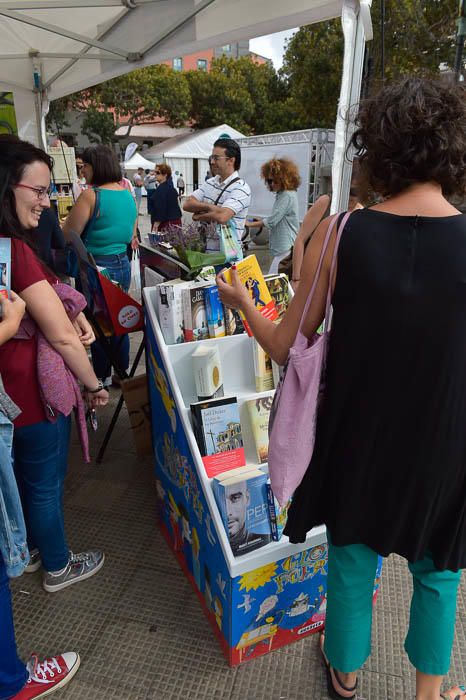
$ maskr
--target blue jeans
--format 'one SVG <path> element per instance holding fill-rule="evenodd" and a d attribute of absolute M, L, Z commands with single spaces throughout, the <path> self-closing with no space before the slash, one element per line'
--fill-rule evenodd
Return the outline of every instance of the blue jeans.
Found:
<path fill-rule="evenodd" d="M 25 666 L 18 657 L 17 653 L 14 630 L 12 605 L 8 579 L 3 561 L 0 556 L 0 669 L 0 700 L 6 700 L 12 697 L 20 691 L 26 683 L 28 677 L 28 673 Z"/>
<path fill-rule="evenodd" d="M 17 484 L 14 473 L 11 458 L 13 435 L 13 426 L 10 420 L 0 411 L 0 557 L 4 562 L 8 576 L 13 577 L 21 575 L 30 560 L 26 541 L 26 529 Z"/>
<path fill-rule="evenodd" d="M 28 536 L 29 549 L 39 548 L 44 568 L 48 571 L 56 571 L 65 567 L 68 561 L 69 553 L 65 533 L 63 509 L 63 498 L 64 482 L 67 470 L 71 422 L 71 416 L 65 417 L 60 415 L 55 424 L 47 421 L 16 428 L 13 441 L 14 467 L 22 501 Z"/>
<path fill-rule="evenodd" d="M 94 256 L 94 260 L 98 266 L 106 269 L 111 279 L 119 284 L 124 291 L 128 292 L 131 279 L 131 267 L 126 252 L 116 255 Z M 97 339 L 91 346 L 91 350 L 94 370 L 98 378 L 103 380 L 111 375 L 111 364 L 105 352 L 103 344 Z M 117 360 L 120 368 L 126 371 L 129 366 L 129 357 L 130 343 L 128 335 L 121 336 L 113 336 L 109 339 L 113 354 Z"/>

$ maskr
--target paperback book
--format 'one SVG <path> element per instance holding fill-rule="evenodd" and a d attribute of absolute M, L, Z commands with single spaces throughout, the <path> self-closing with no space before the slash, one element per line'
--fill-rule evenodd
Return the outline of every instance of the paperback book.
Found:
<path fill-rule="evenodd" d="M 220 358 L 220 354 L 217 345 L 212 345 L 200 344 L 192 354 L 193 368 L 197 396 L 199 401 L 203 401 L 224 396 L 222 372 Z"/>
<path fill-rule="evenodd" d="M 8 238 L 0 238 L 0 295 L 6 298 L 10 298 L 11 284 L 11 240 Z"/>
<path fill-rule="evenodd" d="M 222 337 L 226 335 L 225 324 L 225 318 L 223 306 L 220 299 L 217 285 L 213 285 L 205 288 L 204 292 L 206 311 L 207 322 L 209 337 L 214 338 Z"/>
<path fill-rule="evenodd" d="M 262 315 L 270 320 L 274 321 L 279 317 L 274 303 L 255 255 L 250 255 L 235 264 L 240 281 L 244 284 L 250 295 L 256 307 Z M 231 270 L 230 268 L 223 271 L 223 276 L 229 284 L 231 281 Z M 244 325 L 248 335 L 252 336 L 252 333 L 243 314 L 240 312 Z"/>
<path fill-rule="evenodd" d="M 255 379 L 255 387 L 257 392 L 272 390 L 274 387 L 274 383 L 272 361 L 270 357 L 254 338 L 253 341 L 253 356 Z"/>
<path fill-rule="evenodd" d="M 183 323 L 182 291 L 193 283 L 175 280 L 157 285 L 156 290 L 156 306 L 157 314 L 164 339 L 167 344 L 176 344 L 184 342 Z"/>
<path fill-rule="evenodd" d="M 236 397 L 229 397 L 200 402 L 191 404 L 191 409 L 193 428 L 207 476 L 213 477 L 222 472 L 245 465 L 245 454 L 238 405 Z"/>
<path fill-rule="evenodd" d="M 251 425 L 258 462 L 261 464 L 266 463 L 268 458 L 268 448 L 269 442 L 268 431 L 270 412 L 273 400 L 273 396 L 247 400 L 246 403 Z"/>
<path fill-rule="evenodd" d="M 267 287 L 274 301 L 278 317 L 281 320 L 285 313 L 290 303 L 290 294 L 289 281 L 286 274 L 280 273 L 282 274 L 270 275 L 265 277 Z"/>
<path fill-rule="evenodd" d="M 184 340 L 187 342 L 201 340 L 208 338 L 209 334 L 207 323 L 206 309 L 204 295 L 205 289 L 205 285 L 201 286 L 197 285 L 182 290 L 183 318 Z"/>
<path fill-rule="evenodd" d="M 287 521 L 288 509 L 291 502 L 291 498 L 286 505 L 281 508 L 277 500 L 274 495 L 271 487 L 270 480 L 268 480 L 266 485 L 268 505 L 269 515 L 272 537 L 274 541 L 280 540 Z"/>
<path fill-rule="evenodd" d="M 219 480 L 214 490 L 217 503 L 233 554 L 237 556 L 248 553 L 269 543 L 272 537 L 268 513 L 267 492 L 267 475 L 258 469 L 241 474 L 229 479 Z"/>

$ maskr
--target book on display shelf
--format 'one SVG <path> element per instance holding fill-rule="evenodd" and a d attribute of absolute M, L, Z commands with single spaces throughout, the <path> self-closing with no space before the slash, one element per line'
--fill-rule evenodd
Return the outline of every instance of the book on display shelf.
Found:
<path fill-rule="evenodd" d="M 238 404 L 236 397 L 227 397 L 208 401 L 195 402 L 190 406 L 194 433 L 208 477 L 213 477 L 222 472 L 245 465 L 245 455 Z"/>
<path fill-rule="evenodd" d="M 219 293 L 217 285 L 212 285 L 205 288 L 204 295 L 205 301 L 207 322 L 209 335 L 210 338 L 224 337 L 226 335 L 225 324 L 225 316 L 223 306 L 220 300 Z"/>
<path fill-rule="evenodd" d="M 274 541 L 279 541 L 281 538 L 286 524 L 288 511 L 291 502 L 291 498 L 282 508 L 279 504 L 273 493 L 269 479 L 266 485 L 269 515 L 272 537 Z"/>
<path fill-rule="evenodd" d="M 209 334 L 204 296 L 205 292 L 205 284 L 186 288 L 182 290 L 183 321 L 184 337 L 185 342 L 207 339 Z"/>
<path fill-rule="evenodd" d="M 0 295 L 6 298 L 10 298 L 11 286 L 11 242 L 10 238 L 0 238 Z"/>
<path fill-rule="evenodd" d="M 234 556 L 245 554 L 264 546 L 272 540 L 271 528 L 268 513 L 267 490 L 267 475 L 258 468 L 241 473 L 237 473 L 234 477 L 218 480 L 213 490 L 214 494 L 230 544 Z"/>
<path fill-rule="evenodd" d="M 259 463 L 262 464 L 266 463 L 268 458 L 268 448 L 269 442 L 268 429 L 270 412 L 273 401 L 273 396 L 257 398 L 246 401 L 257 457 Z"/>
<path fill-rule="evenodd" d="M 290 303 L 290 293 L 289 280 L 287 275 L 283 273 L 272 275 L 268 275 L 264 278 L 268 289 L 275 304 L 279 320 L 282 319 Z"/>
<path fill-rule="evenodd" d="M 255 306 L 263 316 L 273 321 L 277 320 L 278 314 L 274 303 L 255 255 L 250 255 L 234 264 L 240 280 L 244 285 L 248 291 L 253 301 Z M 231 267 L 223 271 L 223 277 L 229 283 L 231 283 Z M 249 326 L 241 311 L 239 312 L 248 335 L 253 336 Z"/>
<path fill-rule="evenodd" d="M 192 354 L 193 368 L 197 396 L 199 401 L 203 401 L 215 398 L 223 397 L 224 393 L 222 372 L 220 358 L 219 350 L 217 345 L 208 345 L 202 344 L 196 348 Z"/>
<path fill-rule="evenodd" d="M 164 339 L 167 345 L 178 344 L 184 342 L 184 327 L 182 297 L 182 291 L 192 285 L 192 282 L 184 282 L 180 280 L 173 280 L 157 285 L 156 290 L 156 306 L 157 314 Z"/>
<path fill-rule="evenodd" d="M 257 392 L 272 390 L 274 387 L 274 382 L 272 362 L 270 357 L 255 339 L 253 339 L 253 356 L 255 380 L 255 387 Z"/>

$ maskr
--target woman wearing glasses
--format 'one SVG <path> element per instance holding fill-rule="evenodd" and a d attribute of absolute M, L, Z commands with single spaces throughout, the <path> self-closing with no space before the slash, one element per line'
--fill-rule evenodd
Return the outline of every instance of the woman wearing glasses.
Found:
<path fill-rule="evenodd" d="M 44 388 L 60 394 L 69 403 L 77 403 L 72 380 L 54 385 L 55 375 L 48 364 L 47 388 L 38 383 L 38 346 L 42 336 L 61 358 L 52 367 L 66 367 L 84 387 L 89 407 L 104 406 L 108 401 L 108 395 L 91 367 L 83 343 L 93 342 L 90 334 L 78 336 L 54 287 L 58 280 L 41 262 L 34 251 L 34 236 L 42 211 L 50 206 L 48 190 L 53 161 L 45 152 L 16 138 L 0 136 L 0 236 L 11 240 L 11 288 L 25 300 L 28 316 L 28 330 L 10 339 L 0 347 L 0 367 L 5 390 L 21 411 L 14 423 L 14 439 L 15 469 L 24 508 L 31 559 L 27 572 L 44 568 L 43 585 L 48 592 L 54 592 L 93 575 L 100 569 L 104 561 L 103 552 L 93 551 L 74 555 L 69 551 L 65 534 L 63 512 L 63 488 L 66 475 L 71 423 L 71 416 L 52 411 L 42 400 Z"/>
<path fill-rule="evenodd" d="M 261 167 L 261 174 L 270 191 L 276 195 L 275 201 L 270 216 L 260 219 L 253 219 L 248 222 L 250 226 L 267 226 L 270 232 L 269 243 L 270 251 L 273 257 L 268 274 L 277 274 L 280 261 L 289 255 L 297 235 L 299 225 L 297 189 L 300 183 L 300 178 L 296 164 L 287 159 L 281 158 L 270 160 Z"/>
<path fill-rule="evenodd" d="M 82 172 L 88 184 L 93 186 L 81 194 L 67 218 L 63 227 L 65 236 L 72 231 L 80 234 L 88 251 L 92 254 L 97 265 L 106 269 L 109 277 L 127 293 L 130 285 L 131 273 L 130 265 L 127 255 L 127 247 L 130 242 L 133 248 L 137 248 L 137 208 L 133 197 L 129 191 L 120 185 L 121 173 L 119 162 L 113 152 L 108 146 L 99 145 L 86 148 L 82 155 L 83 163 Z M 100 341 L 96 341 L 91 348 L 94 368 L 97 375 L 107 387 L 112 383 L 111 365 Z M 112 348 L 121 369 L 125 371 L 129 368 L 129 337 L 111 337 Z"/>
<path fill-rule="evenodd" d="M 177 226 L 181 226 L 181 220 L 182 214 L 179 206 L 178 193 L 173 184 L 171 167 L 163 162 L 155 167 L 155 177 L 158 185 L 153 194 L 152 201 L 151 222 L 153 231 L 162 231 L 172 225 Z"/>

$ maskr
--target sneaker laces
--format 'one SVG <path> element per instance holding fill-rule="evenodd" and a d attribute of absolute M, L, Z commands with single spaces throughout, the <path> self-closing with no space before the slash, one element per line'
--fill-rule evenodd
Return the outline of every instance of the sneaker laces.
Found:
<path fill-rule="evenodd" d="M 60 673 L 62 670 L 55 656 L 44 660 L 43 662 L 39 662 L 37 654 L 32 654 L 30 659 L 27 665 L 27 669 L 29 674 L 28 682 L 34 681 L 40 683 L 46 683 L 50 681 L 50 679 L 55 677 L 55 672 Z"/>
<path fill-rule="evenodd" d="M 70 551 L 69 556 L 69 564 L 82 563 L 87 561 L 91 558 L 89 554 L 85 552 L 77 554 L 74 554 L 74 553 Z"/>

